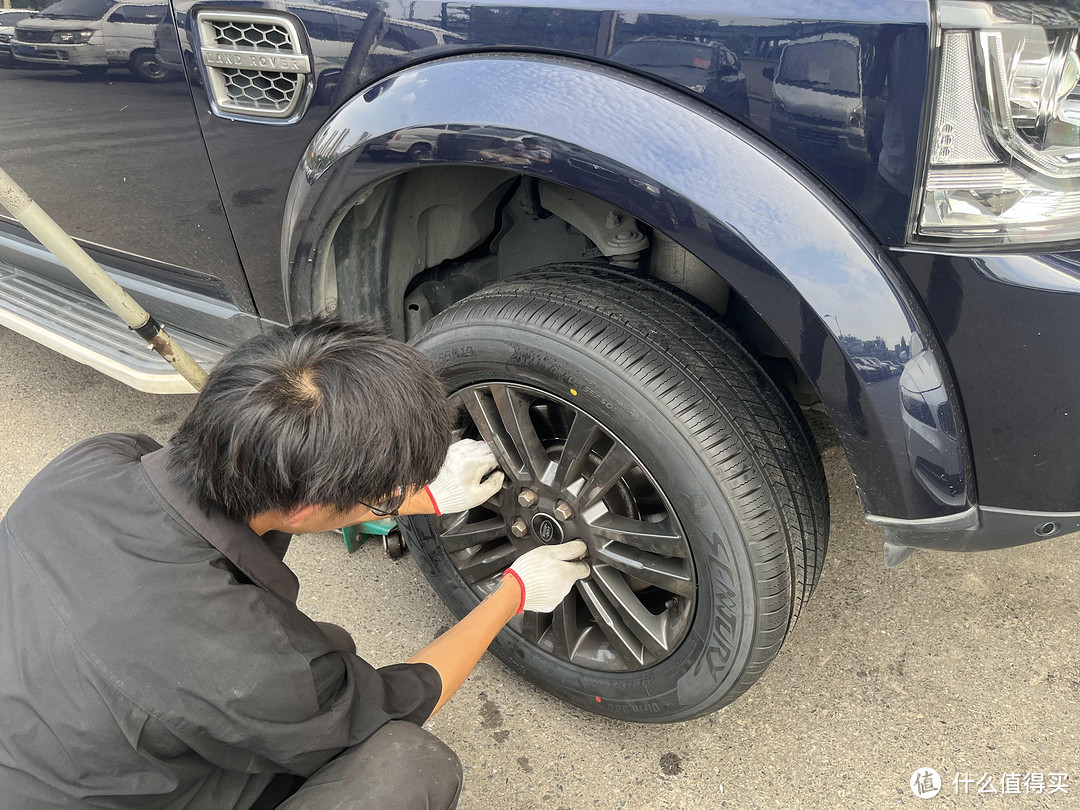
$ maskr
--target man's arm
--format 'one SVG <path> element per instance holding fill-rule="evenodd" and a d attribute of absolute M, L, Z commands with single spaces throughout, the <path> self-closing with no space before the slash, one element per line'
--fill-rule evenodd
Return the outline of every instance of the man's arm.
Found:
<path fill-rule="evenodd" d="M 522 555 L 510 568 L 497 589 L 456 625 L 410 658 L 406 663 L 426 663 L 438 670 L 442 683 L 442 691 L 438 702 L 432 712 L 432 716 L 451 698 L 473 670 L 490 644 L 510 619 L 523 610 L 550 612 L 562 601 L 576 581 L 589 575 L 589 566 L 583 562 L 572 562 L 582 558 L 587 550 L 585 543 L 579 540 L 555 546 L 541 546 Z"/>
<path fill-rule="evenodd" d="M 456 625 L 408 659 L 407 663 L 427 663 L 438 671 L 442 681 L 442 691 L 438 702 L 432 712 L 432 716 L 450 699 L 471 673 L 490 644 L 511 618 L 517 613 L 521 600 L 520 584 L 511 577 L 506 577 L 498 588 Z"/>

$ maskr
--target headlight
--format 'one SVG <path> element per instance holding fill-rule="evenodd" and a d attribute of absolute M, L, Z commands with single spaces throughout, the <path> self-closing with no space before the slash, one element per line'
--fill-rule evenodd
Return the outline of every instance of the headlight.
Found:
<path fill-rule="evenodd" d="M 83 30 L 81 31 L 60 31 L 55 33 L 52 37 L 52 42 L 60 44 L 81 44 L 85 43 L 90 39 L 94 32 L 91 30 Z"/>
<path fill-rule="evenodd" d="M 1080 16 L 1067 9 L 1029 3 L 941 1 L 938 18 L 942 29 L 940 73 L 916 236 L 964 241 L 968 244 L 994 245 L 1080 239 L 1080 56 L 1077 49 Z"/>
<path fill-rule="evenodd" d="M 907 390 L 901 387 L 900 390 L 903 408 L 909 414 L 919 421 L 931 427 L 936 427 L 930 407 L 921 394 Z"/>

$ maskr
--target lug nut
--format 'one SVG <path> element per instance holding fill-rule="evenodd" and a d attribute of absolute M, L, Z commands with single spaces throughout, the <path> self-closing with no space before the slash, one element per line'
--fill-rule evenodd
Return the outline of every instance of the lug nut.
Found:
<path fill-rule="evenodd" d="M 511 532 L 517 537 L 523 537 L 529 533 L 528 524 L 520 516 L 513 521 L 511 525 Z"/>
<path fill-rule="evenodd" d="M 565 521 L 570 520 L 573 516 L 573 512 L 570 506 L 566 501 L 561 500 L 557 502 L 554 511 L 555 514 L 560 520 Z"/>
<path fill-rule="evenodd" d="M 520 492 L 518 496 L 518 501 L 521 506 L 528 508 L 533 506 L 537 503 L 538 499 L 537 493 L 529 489 L 525 489 Z"/>

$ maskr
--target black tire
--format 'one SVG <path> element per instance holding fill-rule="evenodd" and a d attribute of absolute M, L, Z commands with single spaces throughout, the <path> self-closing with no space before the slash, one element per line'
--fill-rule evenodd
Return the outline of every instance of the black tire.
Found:
<path fill-rule="evenodd" d="M 129 64 L 129 69 L 132 75 L 137 79 L 144 82 L 153 83 L 165 82 L 171 78 L 170 72 L 158 60 L 154 51 L 149 49 L 140 49 L 132 53 Z"/>
<path fill-rule="evenodd" d="M 453 397 L 469 397 L 475 418 L 462 418 L 467 435 L 484 435 L 475 426 L 485 420 L 508 474 L 503 493 L 469 515 L 402 520 L 409 547 L 436 591 L 460 617 L 473 608 L 513 557 L 539 542 L 535 535 L 558 531 L 556 541 L 581 536 L 589 544 L 594 573 L 550 617 L 527 613 L 499 635 L 493 650 L 507 664 L 544 689 L 580 707 L 607 716 L 645 722 L 681 721 L 709 713 L 731 702 L 753 684 L 776 655 L 818 580 L 826 553 L 828 504 L 822 464 L 800 411 L 737 340 L 696 305 L 664 284 L 584 264 L 550 266 L 475 293 L 429 322 L 417 343 L 433 360 Z M 630 465 L 601 497 L 593 481 L 617 449 Z M 580 453 L 564 453 L 580 465 L 558 463 L 579 419 L 593 437 Z M 537 530 L 520 539 L 507 530 L 518 516 Z M 530 510 L 516 499 L 523 486 L 541 498 Z M 554 498 L 573 518 L 561 523 L 549 514 Z M 650 636 L 624 636 L 627 629 L 658 627 Z M 544 459 L 529 450 L 530 432 L 543 446 Z M 530 478 L 528 456 L 548 472 Z M 554 492 L 541 479 L 557 487 L 577 476 L 577 484 Z M 645 568 L 626 574 L 630 558 L 638 559 Z M 665 530 L 639 532 L 649 519 Z M 629 533 L 611 534 L 616 523 Z"/>
<path fill-rule="evenodd" d="M 409 148 L 406 155 L 410 161 L 419 162 L 431 160 L 433 155 L 433 149 L 431 144 L 419 142 Z"/>

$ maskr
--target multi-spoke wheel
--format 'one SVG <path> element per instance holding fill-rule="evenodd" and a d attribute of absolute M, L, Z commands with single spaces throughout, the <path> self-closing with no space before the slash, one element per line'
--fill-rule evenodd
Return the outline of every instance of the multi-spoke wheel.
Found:
<path fill-rule="evenodd" d="M 470 512 L 442 518 L 441 541 L 462 578 L 480 594 L 495 589 L 502 572 L 521 554 L 539 545 L 583 539 L 588 547 L 592 574 L 551 614 L 525 613 L 510 625 L 527 640 L 561 659 L 593 669 L 614 671 L 640 669 L 667 657 L 684 638 L 693 613 L 695 584 L 691 552 L 670 502 L 628 447 L 588 414 L 570 402 L 528 386 L 488 382 L 459 390 L 452 399 L 461 405 L 469 437 L 483 438 L 493 447 L 508 484 L 491 502 Z"/>
<path fill-rule="evenodd" d="M 524 613 L 497 639 L 494 652 L 541 687 L 593 712 L 645 721 L 683 720 L 719 708 L 746 690 L 775 656 L 815 583 L 823 563 L 828 516 L 822 468 L 801 415 L 745 350 L 697 306 L 662 285 L 594 265 L 559 265 L 514 279 L 471 296 L 432 319 L 419 342 L 446 379 L 465 436 L 490 443 L 506 476 L 504 488 L 487 503 L 466 513 L 403 521 L 410 548 L 440 596 L 462 615 L 493 589 L 514 558 L 540 544 L 585 540 L 591 571 L 552 614 Z"/>

